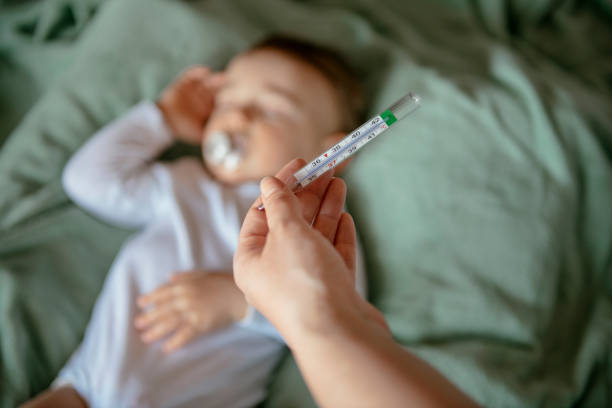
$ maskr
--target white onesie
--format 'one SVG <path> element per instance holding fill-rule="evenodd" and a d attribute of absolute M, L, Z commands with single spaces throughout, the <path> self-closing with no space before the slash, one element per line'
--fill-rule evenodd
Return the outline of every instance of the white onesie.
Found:
<path fill-rule="evenodd" d="M 153 160 L 174 141 L 155 103 L 143 102 L 93 136 L 68 163 L 63 174 L 64 188 L 74 202 L 102 219 L 119 226 L 143 227 L 141 231 L 124 244 L 110 270 L 81 344 L 61 371 L 54 385 L 71 384 L 92 407 L 252 407 L 264 398 L 269 377 L 283 351 L 282 337 L 264 317 L 251 308 L 245 319 L 224 329 L 202 336 L 169 355 L 161 350 L 161 342 L 144 345 L 132 323 L 137 312 L 136 299 L 166 283 L 175 272 L 190 270 L 231 270 L 239 232 L 244 215 L 259 193 L 257 184 L 251 183 L 233 187 L 224 186 L 211 179 L 197 158 L 184 158 L 166 165 Z M 362 262 L 358 262 L 358 285 L 363 293 L 364 281 Z"/>

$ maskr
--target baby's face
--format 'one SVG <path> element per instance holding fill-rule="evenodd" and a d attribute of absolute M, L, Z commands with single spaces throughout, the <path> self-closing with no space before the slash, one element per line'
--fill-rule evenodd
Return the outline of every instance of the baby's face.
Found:
<path fill-rule="evenodd" d="M 341 117 L 337 96 L 332 86 L 320 72 L 295 58 L 276 50 L 262 49 L 237 56 L 231 62 L 225 73 L 227 80 L 216 96 L 214 109 L 204 131 L 203 140 L 203 153 L 205 164 L 214 177 L 224 183 L 233 184 L 258 180 L 267 175 L 273 175 L 285 164 L 294 158 L 299 157 L 309 160 L 336 141 L 342 135 L 332 133 L 339 128 Z"/>

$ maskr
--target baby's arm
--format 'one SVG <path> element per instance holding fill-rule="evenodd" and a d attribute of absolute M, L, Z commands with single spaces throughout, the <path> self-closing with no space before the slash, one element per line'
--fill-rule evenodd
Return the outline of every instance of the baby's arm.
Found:
<path fill-rule="evenodd" d="M 162 165 L 152 160 L 174 142 L 173 138 L 163 119 L 161 112 L 151 103 L 143 102 L 130 110 L 127 114 L 104 127 L 91 138 L 71 159 L 66 166 L 63 173 L 63 183 L 65 191 L 75 203 L 107 221 L 126 226 L 137 226 L 147 222 L 154 214 L 163 197 L 164 170 Z"/>
<path fill-rule="evenodd" d="M 181 74 L 162 94 L 156 104 L 144 102 L 131 109 L 128 113 L 103 128 L 88 141 L 69 161 L 63 173 L 64 188 L 73 201 L 102 218 L 119 225 L 134 226 L 142 225 L 152 218 L 163 201 L 166 182 L 168 178 L 164 166 L 153 160 L 176 139 L 193 143 L 197 143 L 213 106 L 214 94 L 222 82 L 222 74 L 212 74 L 206 67 L 193 67 Z"/>

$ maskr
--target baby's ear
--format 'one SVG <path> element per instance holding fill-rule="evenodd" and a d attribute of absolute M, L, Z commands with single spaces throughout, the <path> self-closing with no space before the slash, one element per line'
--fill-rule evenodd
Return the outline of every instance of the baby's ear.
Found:
<path fill-rule="evenodd" d="M 323 151 L 327 150 L 347 136 L 347 133 L 341 132 L 336 132 L 331 134 L 330 134 L 323 139 L 322 143 Z M 335 174 L 338 175 L 341 173 L 351 160 L 351 157 L 345 160 L 335 168 Z"/>

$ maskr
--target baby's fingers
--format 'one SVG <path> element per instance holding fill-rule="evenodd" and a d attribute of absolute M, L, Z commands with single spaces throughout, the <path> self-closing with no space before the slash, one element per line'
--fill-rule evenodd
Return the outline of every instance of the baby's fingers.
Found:
<path fill-rule="evenodd" d="M 152 305 L 157 305 L 167 301 L 179 295 L 180 288 L 181 287 L 171 282 L 162 286 L 155 290 L 145 295 L 140 296 L 137 301 L 138 306 L 142 308 Z"/>
<path fill-rule="evenodd" d="M 139 314 L 135 317 L 134 324 L 137 329 L 142 330 L 158 322 L 168 318 L 169 315 L 175 313 L 174 308 L 168 303 Z"/>
<path fill-rule="evenodd" d="M 150 343 L 158 340 L 167 335 L 178 327 L 181 321 L 180 317 L 177 313 L 173 313 L 157 321 L 141 334 L 141 340 L 146 343 Z"/>
<path fill-rule="evenodd" d="M 197 331 L 191 325 L 183 324 L 171 337 L 169 340 L 164 343 L 163 348 L 164 351 L 169 353 L 174 351 L 182 347 L 188 343 L 196 337 Z"/>
<path fill-rule="evenodd" d="M 208 88 L 211 92 L 215 93 L 225 84 L 226 80 L 226 78 L 225 73 L 221 72 L 215 72 L 217 73 L 213 73 L 206 78 L 205 83 Z"/>
<path fill-rule="evenodd" d="M 200 80 L 202 81 L 206 79 L 211 75 L 211 71 L 209 67 L 204 66 L 200 65 L 195 65 L 185 69 L 180 75 L 179 73 L 179 78 L 185 80 Z"/>

